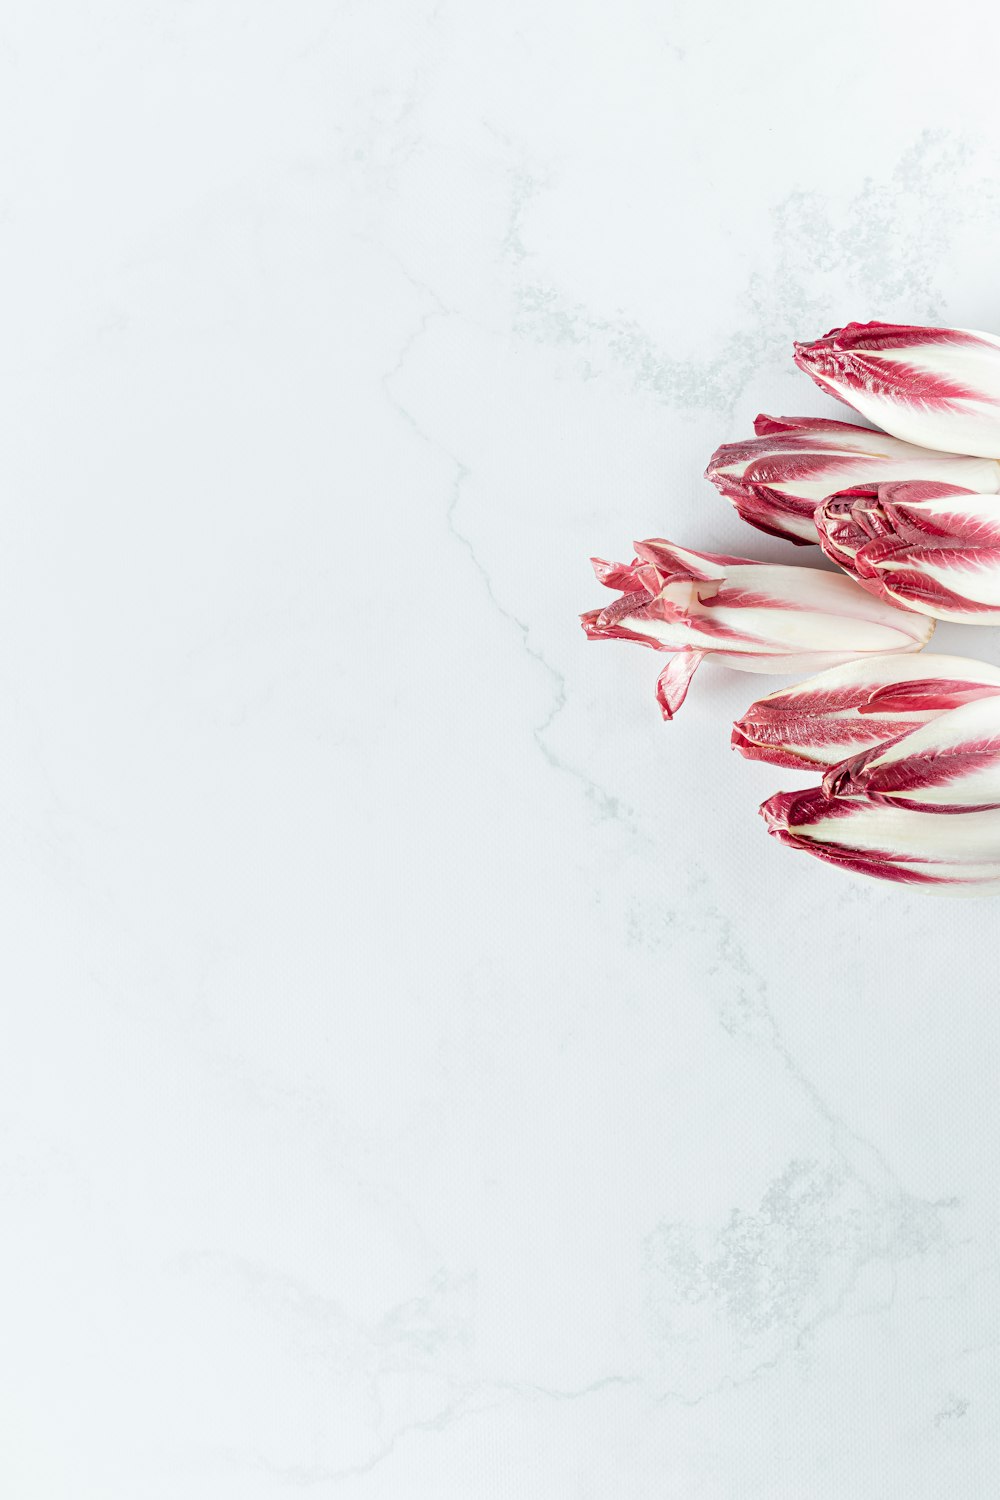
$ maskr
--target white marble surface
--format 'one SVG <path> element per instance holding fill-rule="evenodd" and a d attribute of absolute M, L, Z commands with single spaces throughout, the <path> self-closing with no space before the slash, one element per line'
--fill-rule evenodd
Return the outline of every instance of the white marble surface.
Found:
<path fill-rule="evenodd" d="M 16 1500 L 272 1500 L 297 1493 L 365 1500 L 977 1500 L 1000 1491 L 999 904 L 949 902 L 852 880 L 769 841 L 755 807 L 790 776 L 733 758 L 727 725 L 765 681 L 705 669 L 673 726 L 658 721 L 651 653 L 583 641 L 575 615 L 600 601 L 586 558 L 663 531 L 707 548 L 784 553 L 747 530 L 699 475 L 716 442 L 748 433 L 753 413 L 832 410 L 790 364 L 790 341 L 868 315 L 1000 328 L 1000 18 L 984 6 L 916 13 L 908 4 L 538 3 L 12 0 L 2 23 L 5 491 L 0 569 L 0 965 L 5 1021 L 0 1057 L 0 1490 Z M 950 629 L 940 644 L 1000 657 L 996 634 Z"/>

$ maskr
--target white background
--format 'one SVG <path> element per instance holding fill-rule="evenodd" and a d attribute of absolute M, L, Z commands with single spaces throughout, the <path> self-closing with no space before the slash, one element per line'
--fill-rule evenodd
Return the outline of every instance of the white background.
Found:
<path fill-rule="evenodd" d="M 3 487 L 0 545 L 0 1489 L 13 1500 L 269 1500 L 299 1494 L 366 1500 L 932 1500 L 996 1496 L 1000 1481 L 1000 1165 L 998 903 L 946 900 L 862 882 L 769 841 L 756 804 L 797 777 L 734 758 L 727 730 L 768 681 L 704 667 L 677 722 L 662 725 L 652 695 L 660 658 L 622 643 L 587 644 L 575 615 L 602 602 L 587 555 L 627 556 L 631 538 L 665 533 L 697 547 L 814 562 L 748 530 L 699 475 L 716 443 L 748 434 L 753 414 L 834 411 L 790 362 L 790 341 L 869 316 L 1000 329 L 1000 22 L 994 8 L 795 4 L 252 0 L 13 0 L 0 27 Z M 938 646 L 1000 658 L 996 634 L 948 628 Z"/>

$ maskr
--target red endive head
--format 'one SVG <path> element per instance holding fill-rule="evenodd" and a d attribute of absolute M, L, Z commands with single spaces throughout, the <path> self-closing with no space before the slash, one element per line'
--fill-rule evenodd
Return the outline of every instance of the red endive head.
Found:
<path fill-rule="evenodd" d="M 888 602 L 935 617 L 965 622 L 1000 620 L 1000 507 L 995 496 L 974 493 L 962 487 L 934 482 L 907 482 L 834 493 L 816 509 L 816 525 L 823 551 L 872 593 Z"/>
<path fill-rule="evenodd" d="M 720 446 L 712 456 L 705 475 L 745 519 L 760 530 L 799 543 L 816 542 L 815 506 L 832 492 L 858 486 L 925 478 L 962 485 L 984 492 L 1000 491 L 1000 464 L 991 460 L 933 451 L 902 442 L 882 431 L 821 418 L 759 416 L 754 422 L 756 437 Z"/>
<path fill-rule="evenodd" d="M 658 697 L 663 714 L 670 718 L 682 702 L 693 673 L 709 653 L 742 670 L 788 672 L 817 670 L 866 655 L 919 651 L 934 628 L 927 621 L 871 598 L 844 576 L 826 571 L 759 563 L 750 559 L 692 551 L 660 538 L 635 543 L 635 558 L 629 564 L 594 560 L 595 573 L 604 585 L 622 592 L 603 609 L 589 611 L 580 618 L 589 639 L 628 639 L 675 656 L 660 677 Z"/>
<path fill-rule="evenodd" d="M 1000 696 L 1000 667 L 970 659 L 928 653 L 866 657 L 827 670 L 795 686 L 780 689 L 756 701 L 733 726 L 732 744 L 747 758 L 799 769 L 829 770 L 849 758 L 941 717 L 952 709 L 982 698 Z"/>
<path fill-rule="evenodd" d="M 819 785 L 801 792 L 779 792 L 759 808 L 770 833 L 785 844 L 848 871 L 948 894 L 993 894 L 1000 891 L 1000 808 L 954 810 L 946 812 L 896 805 L 883 797 L 830 795 Z"/>
<path fill-rule="evenodd" d="M 892 435 L 921 447 L 995 459 L 1000 455 L 1000 338 L 971 330 L 874 322 L 834 328 L 820 339 L 795 345 L 795 362 L 826 391 L 849 404 Z"/>

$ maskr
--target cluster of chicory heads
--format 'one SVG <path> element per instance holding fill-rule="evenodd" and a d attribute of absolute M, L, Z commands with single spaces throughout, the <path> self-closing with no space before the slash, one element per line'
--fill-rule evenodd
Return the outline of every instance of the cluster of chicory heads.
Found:
<path fill-rule="evenodd" d="M 742 671 L 817 674 L 757 701 L 733 727 L 733 743 L 746 757 L 822 774 L 820 784 L 803 791 L 777 793 L 760 808 L 770 831 L 783 842 L 861 873 L 933 887 L 1000 891 L 1000 668 L 960 657 L 921 655 L 937 620 L 1000 624 L 1000 338 L 978 332 L 873 323 L 838 328 L 812 344 L 796 344 L 795 360 L 821 387 L 885 430 L 814 418 L 757 418 L 754 438 L 717 449 L 706 475 L 749 524 L 797 544 L 816 544 L 844 571 L 836 573 L 693 551 L 659 539 L 637 543 L 631 564 L 593 560 L 598 579 L 619 597 L 581 618 L 591 639 L 624 638 L 669 654 L 656 691 L 665 718 L 677 712 L 699 663 L 709 654 Z"/>

